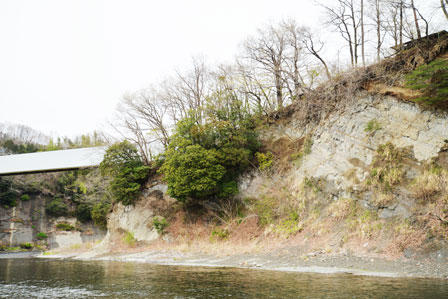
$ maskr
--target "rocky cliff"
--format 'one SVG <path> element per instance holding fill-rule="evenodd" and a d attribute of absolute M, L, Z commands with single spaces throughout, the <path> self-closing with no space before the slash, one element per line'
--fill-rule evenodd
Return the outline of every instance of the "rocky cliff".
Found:
<path fill-rule="evenodd" d="M 204 217 L 194 220 L 182 209 L 166 194 L 166 187 L 158 180 L 152 182 L 138 202 L 132 206 L 116 204 L 108 220 L 108 234 L 103 243 L 109 248 L 114 244 L 121 243 L 126 233 L 131 233 L 136 242 L 150 244 L 161 236 L 154 227 L 153 218 L 160 216 L 166 217 L 169 224 L 162 237 L 169 242 L 171 248 L 191 248 L 195 244 L 201 244 L 199 250 L 209 247 L 216 247 L 217 242 L 228 244 L 232 250 L 258 248 L 275 240 L 279 244 L 303 247 L 309 250 L 318 248 L 327 252 L 353 251 L 359 254 L 399 256 L 404 253 L 409 256 L 424 254 L 435 254 L 443 259 L 448 258 L 446 215 L 447 211 L 447 167 L 448 113 L 423 109 L 415 104 L 392 97 L 359 92 L 351 102 L 342 109 L 336 109 L 318 122 L 303 124 L 294 112 L 260 129 L 264 152 L 273 152 L 273 165 L 270 169 L 262 171 L 256 169 L 240 178 L 240 204 L 222 204 L 223 213 L 209 211 Z"/>
<path fill-rule="evenodd" d="M 106 232 L 93 224 L 92 220 L 85 219 L 85 210 L 79 209 L 87 206 L 91 207 L 95 198 L 103 193 L 103 188 L 99 188 L 98 177 L 94 171 L 90 171 L 88 176 L 80 176 L 89 182 L 83 185 L 82 192 L 75 191 L 80 187 L 73 181 L 73 172 L 65 172 L 50 174 L 36 174 L 8 177 L 3 179 L 9 182 L 15 199 L 9 203 L 13 206 L 0 205 L 0 245 L 4 247 L 17 247 L 28 243 L 48 248 L 76 247 L 84 243 L 94 242 L 102 239 Z M 95 196 L 91 196 L 87 193 L 88 188 L 94 190 Z M 91 210 L 87 210 L 89 218 Z"/>
<path fill-rule="evenodd" d="M 104 237 L 105 232 L 95 226 L 91 223 L 81 223 L 74 217 L 49 217 L 45 210 L 46 199 L 42 197 L 38 197 L 25 201 L 19 201 L 17 206 L 7 209 L 0 207 L 0 243 L 9 247 L 16 247 L 22 244 L 29 243 L 43 246 L 43 248 L 47 247 L 51 249 L 78 246 L 84 243 L 94 242 L 100 240 Z M 70 230 L 59 229 L 56 225 L 60 223 L 71 225 Z"/>
<path fill-rule="evenodd" d="M 424 109 L 413 103 L 388 96 L 359 92 L 349 104 L 329 114 L 320 121 L 303 126 L 294 113 L 263 130 L 262 137 L 266 150 L 274 153 L 277 166 L 269 172 L 256 171 L 245 176 L 240 183 L 241 198 L 259 201 L 270 206 L 278 214 L 270 216 L 271 230 L 283 232 L 289 235 L 298 233 L 302 245 L 320 246 L 332 250 L 347 248 L 360 252 L 366 251 L 381 254 L 400 254 L 405 252 L 409 255 L 434 251 L 439 252 L 443 258 L 447 258 L 448 216 L 448 195 L 446 187 L 447 181 L 448 113 Z M 292 217 L 285 216 L 292 211 L 297 214 Z M 258 208 L 258 213 L 264 213 L 263 209 Z"/>

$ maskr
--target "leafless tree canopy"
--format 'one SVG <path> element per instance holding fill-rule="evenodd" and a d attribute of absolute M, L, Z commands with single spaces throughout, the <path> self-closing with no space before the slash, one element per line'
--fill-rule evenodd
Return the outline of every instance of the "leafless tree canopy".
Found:
<path fill-rule="evenodd" d="M 50 139 L 51 138 L 38 131 L 27 126 L 18 124 L 10 124 L 0 123 L 0 138 L 2 139 L 9 138 L 14 140 L 20 143 L 27 144 L 47 144 Z"/>
<path fill-rule="evenodd" d="M 241 108 L 252 113 L 270 115 L 274 112 L 281 112 L 288 104 L 304 107 L 303 111 L 312 114 L 314 109 L 320 109 L 306 101 L 310 94 L 326 80 L 331 81 L 335 80 L 334 61 L 329 62 L 325 50 L 335 45 L 330 45 L 314 30 L 302 26 L 292 19 L 288 19 L 275 24 L 267 24 L 242 43 L 241 50 L 233 64 L 210 67 L 203 58 L 194 58 L 189 69 L 177 72 L 159 84 L 124 96 L 118 109 L 119 120 L 114 126 L 121 136 L 131 141 L 137 145 L 146 163 L 152 160 L 155 154 L 168 146 L 175 124 L 184 117 L 193 116 L 199 122 L 204 122 L 210 116 L 208 106 L 224 107 L 232 104 L 233 99 L 237 99 Z M 404 42 L 428 35 L 431 27 L 431 18 L 424 15 L 420 0 L 334 0 L 328 5 L 329 1 L 320 0 L 327 17 L 325 25 L 331 26 L 344 43 L 351 65 L 355 67 L 362 63 L 366 68 L 369 55 L 379 62 L 383 57 L 391 54 L 390 46 L 400 49 Z M 441 0 L 440 7 L 447 18 L 447 0 Z M 215 95 L 224 93 L 231 96 L 216 102 Z"/>

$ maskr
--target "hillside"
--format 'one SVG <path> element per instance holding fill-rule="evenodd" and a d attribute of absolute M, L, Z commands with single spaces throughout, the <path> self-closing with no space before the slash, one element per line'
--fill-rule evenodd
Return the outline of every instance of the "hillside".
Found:
<path fill-rule="evenodd" d="M 84 258 L 139 259 L 131 253 L 142 253 L 141 260 L 150 259 L 162 252 L 163 262 L 206 255 L 205 262 L 226 256 L 230 265 L 247 265 L 247 260 L 270 261 L 271 265 L 325 265 L 325 261 L 336 267 L 346 267 L 351 263 L 380 271 L 392 271 L 411 261 L 414 270 L 404 270 L 406 275 L 412 273 L 422 276 L 447 276 L 448 247 L 448 114 L 446 110 L 447 60 L 448 37 L 444 34 L 439 38 L 425 41 L 377 64 L 338 75 L 331 80 L 304 94 L 300 100 L 263 118 L 255 124 L 260 146 L 254 158 L 238 178 L 238 194 L 225 198 L 201 192 L 201 200 L 196 202 L 189 198 L 177 200 L 167 194 L 174 194 L 165 177 L 153 168 L 140 197 L 114 203 L 113 208 L 107 219 L 107 233 L 102 242 L 79 257 Z M 91 175 L 95 181 L 87 193 L 104 187 L 97 175 Z M 88 184 L 89 176 L 77 181 Z"/>
<path fill-rule="evenodd" d="M 446 264 L 448 260 L 448 155 L 448 115 L 445 109 L 445 97 L 434 103 L 423 99 L 426 91 L 412 89 L 407 82 L 410 76 L 438 59 L 446 61 L 447 38 L 401 53 L 377 65 L 347 73 L 325 84 L 306 96 L 304 100 L 288 107 L 269 118 L 257 127 L 262 145 L 257 168 L 248 171 L 239 180 L 239 193 L 235 199 L 218 202 L 209 199 L 199 206 L 188 207 L 166 195 L 167 187 L 160 176 L 152 177 L 146 186 L 141 199 L 131 206 L 116 204 L 108 220 L 108 235 L 95 250 L 83 256 L 90 258 L 98 254 L 118 254 L 118 258 L 157 261 L 162 251 L 162 262 L 175 261 L 176 257 L 206 255 L 205 262 L 217 257 L 231 256 L 226 261 L 232 265 L 247 265 L 247 259 L 282 264 L 281 259 L 293 259 L 289 265 L 325 265 L 326 260 L 337 266 L 348 265 L 342 260 L 348 255 L 355 266 L 391 270 L 404 266 L 383 261 L 417 261 L 411 267 L 417 275 L 446 276 Z M 139 255 L 128 255 L 133 252 L 143 252 Z"/>

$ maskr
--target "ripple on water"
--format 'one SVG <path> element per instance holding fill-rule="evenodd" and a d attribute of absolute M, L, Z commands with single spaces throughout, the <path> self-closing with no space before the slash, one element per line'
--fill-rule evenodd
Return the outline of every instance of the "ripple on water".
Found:
<path fill-rule="evenodd" d="M 33 285 L 29 285 L 25 282 L 20 284 L 0 284 L 0 298 L 80 298 L 103 297 L 107 295 L 101 292 L 89 290 L 85 288 L 61 287 L 45 287 Z"/>
<path fill-rule="evenodd" d="M 215 268 L 168 266 L 133 263 L 30 259 L 0 260 L 0 298 L 89 298 L 96 297 L 121 298 L 286 298 L 448 298 L 448 285 L 446 280 L 384 277 L 376 277 L 342 274 L 315 274 L 227 268 Z"/>

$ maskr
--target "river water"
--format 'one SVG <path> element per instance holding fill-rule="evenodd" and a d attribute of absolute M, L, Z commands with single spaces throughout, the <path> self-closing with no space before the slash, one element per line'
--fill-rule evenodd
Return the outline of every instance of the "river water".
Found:
<path fill-rule="evenodd" d="M 384 278 L 335 274 L 330 275 L 280 272 L 244 269 L 168 266 L 132 263 L 34 259 L 0 259 L 0 298 L 90 298 L 94 297 L 115 298 L 448 298 L 448 281 L 434 279 Z"/>

